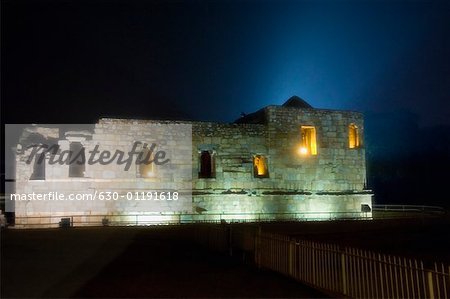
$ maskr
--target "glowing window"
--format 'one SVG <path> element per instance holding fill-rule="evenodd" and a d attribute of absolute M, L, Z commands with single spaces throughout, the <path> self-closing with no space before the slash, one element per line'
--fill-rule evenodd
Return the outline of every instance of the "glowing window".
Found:
<path fill-rule="evenodd" d="M 317 155 L 316 130 L 314 126 L 302 126 L 301 129 L 301 145 L 299 151 L 300 154 L 305 155 Z"/>
<path fill-rule="evenodd" d="M 361 146 L 359 129 L 358 128 L 355 124 L 350 124 L 349 127 L 349 148 L 351 149 L 358 148 Z"/>
<path fill-rule="evenodd" d="M 30 178 L 30 180 L 45 180 L 45 153 L 41 153 L 41 154 L 35 156 L 35 159 L 33 167 L 33 172 Z"/>
<path fill-rule="evenodd" d="M 268 166 L 266 157 L 261 155 L 255 155 L 253 158 L 253 173 L 255 178 L 265 178 L 269 177 Z"/>
<path fill-rule="evenodd" d="M 73 142 L 71 143 L 70 144 L 70 156 L 69 173 L 69 177 L 84 177 L 85 171 L 85 161 L 86 163 L 85 154 L 85 150 L 83 146 L 80 142 Z"/>
<path fill-rule="evenodd" d="M 199 178 L 214 178 L 215 176 L 215 161 L 213 152 L 206 150 L 200 152 L 199 159 Z"/>
<path fill-rule="evenodd" d="M 141 178 L 149 178 L 154 176 L 154 165 L 152 157 L 152 151 L 148 148 L 145 146 L 138 155 L 137 160 L 138 167 L 138 171 L 137 176 Z"/>

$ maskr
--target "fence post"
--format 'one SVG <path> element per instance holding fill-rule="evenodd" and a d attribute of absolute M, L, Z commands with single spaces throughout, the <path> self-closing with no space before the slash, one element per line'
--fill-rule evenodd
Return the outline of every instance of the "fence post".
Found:
<path fill-rule="evenodd" d="M 434 299 L 435 298 L 434 293 L 433 278 L 432 271 L 427 271 L 427 277 L 428 285 L 429 297 L 430 299 Z"/>
<path fill-rule="evenodd" d="M 316 251 L 315 242 L 311 242 L 312 256 L 312 281 L 314 285 L 318 285 L 317 279 L 316 278 L 317 268 L 316 255 Z"/>
<path fill-rule="evenodd" d="M 289 242 L 289 254 L 288 265 L 289 269 L 288 269 L 290 277 L 291 276 L 295 276 L 293 272 L 294 272 L 293 269 L 294 257 L 295 241 L 294 241 L 290 239 Z"/>
<path fill-rule="evenodd" d="M 230 222 L 229 227 L 228 243 L 229 249 L 229 255 L 232 256 L 233 254 L 233 237 L 232 232 L 233 234 L 232 229 L 232 222 Z"/>
<path fill-rule="evenodd" d="M 346 295 L 348 294 L 347 289 L 347 279 L 346 266 L 346 262 L 345 251 L 341 251 L 341 267 L 342 285 L 342 292 L 345 296 Z"/>
<path fill-rule="evenodd" d="M 255 234 L 254 246 L 255 258 L 255 263 L 258 268 L 262 267 L 261 266 L 261 251 L 260 247 L 261 237 L 261 227 L 259 224 Z"/>

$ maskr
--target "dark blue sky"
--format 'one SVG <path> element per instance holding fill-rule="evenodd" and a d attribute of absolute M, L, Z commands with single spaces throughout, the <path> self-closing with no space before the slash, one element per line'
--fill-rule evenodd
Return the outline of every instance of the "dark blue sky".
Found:
<path fill-rule="evenodd" d="M 6 123 L 91 122 L 102 116 L 136 117 L 179 116 L 205 120 L 232 121 L 242 112 L 252 112 L 266 105 L 282 103 L 295 93 L 315 107 L 358 110 L 369 112 L 409 111 L 418 114 L 421 125 L 450 124 L 450 6 L 448 1 L 263 1 L 174 1 L 170 2 L 156 1 L 2 1 L 2 117 Z"/>

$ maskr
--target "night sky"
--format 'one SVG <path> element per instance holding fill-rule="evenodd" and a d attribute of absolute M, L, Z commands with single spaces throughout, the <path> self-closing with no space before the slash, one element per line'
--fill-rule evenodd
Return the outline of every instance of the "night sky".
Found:
<path fill-rule="evenodd" d="M 450 85 L 450 5 L 447 1 L 170 1 L 2 1 L 1 63 L 2 71 L 2 123 L 94 123 L 99 117 L 176 118 L 231 122 L 243 112 L 249 113 L 269 104 L 281 104 L 292 95 L 298 95 L 315 107 L 358 110 L 368 113 L 390 113 L 399 111 L 416 115 L 419 126 L 450 124 L 449 103 Z"/>
<path fill-rule="evenodd" d="M 37 1 L 3 0 L 1 10 L 1 105 L 2 123 L 94 123 L 101 117 L 202 120 L 232 122 L 243 113 L 250 113 L 270 104 L 280 104 L 293 95 L 300 96 L 316 108 L 343 109 L 363 111 L 366 117 L 364 136 L 368 173 L 368 187 L 374 191 L 376 203 L 400 203 L 435 204 L 450 207 L 446 188 L 450 164 L 450 1 L 190 1 Z"/>

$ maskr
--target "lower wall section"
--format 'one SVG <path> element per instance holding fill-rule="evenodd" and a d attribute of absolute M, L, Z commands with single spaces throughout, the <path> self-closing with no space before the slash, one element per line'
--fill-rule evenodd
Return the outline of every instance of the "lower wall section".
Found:
<path fill-rule="evenodd" d="M 201 196 L 197 195 L 193 197 L 193 213 L 120 213 L 114 210 L 104 215 L 99 215 L 90 211 L 82 213 L 34 213 L 29 211 L 24 213 L 15 212 L 15 227 L 19 228 L 58 227 L 65 221 L 65 225 L 76 226 L 121 225 L 140 225 L 179 224 L 197 222 L 244 222 L 302 220 L 328 220 L 343 218 L 366 218 L 370 219 L 372 215 L 371 211 L 362 211 L 362 204 L 372 208 L 372 198 L 371 194 L 308 195 L 274 195 L 252 196 L 241 194 L 210 194 Z"/>
<path fill-rule="evenodd" d="M 309 195 L 274 195 L 254 196 L 233 194 L 227 195 L 221 194 L 219 195 L 195 196 L 193 200 L 194 210 L 202 214 L 248 214 L 255 216 L 263 216 L 271 214 L 281 216 L 285 214 L 291 218 L 300 219 L 304 218 L 314 220 L 313 219 L 359 217 L 371 217 L 371 212 L 362 212 L 362 205 L 366 205 L 372 208 L 372 194 L 359 194 L 319 195 L 315 194 Z"/>

